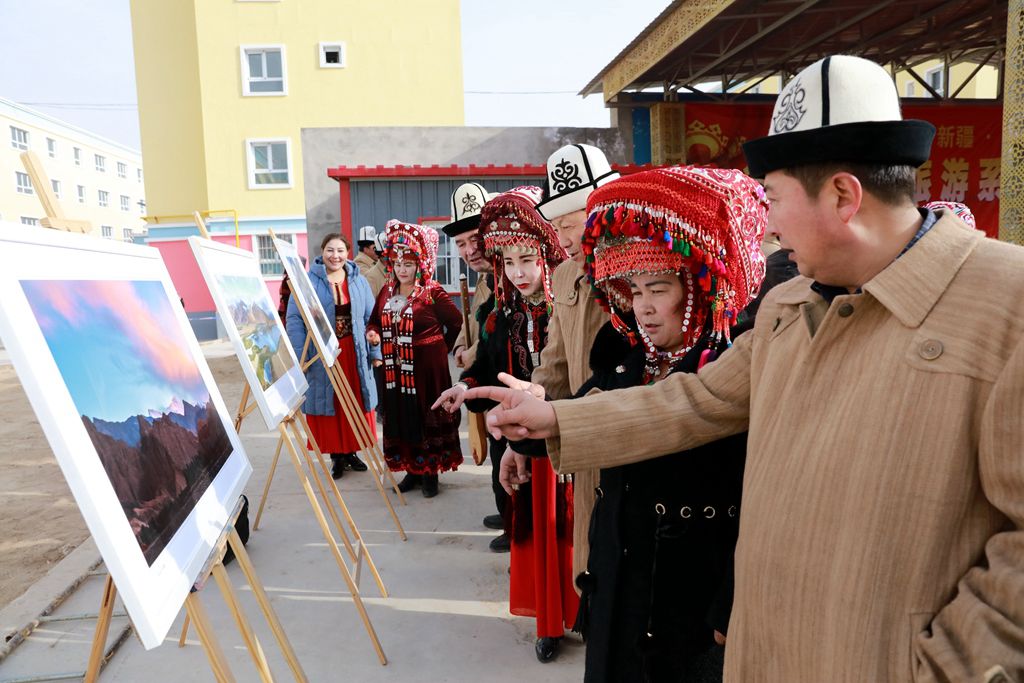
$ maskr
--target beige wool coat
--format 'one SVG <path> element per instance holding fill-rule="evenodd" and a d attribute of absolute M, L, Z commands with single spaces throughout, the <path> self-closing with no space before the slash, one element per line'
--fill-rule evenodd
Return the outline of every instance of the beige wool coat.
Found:
<path fill-rule="evenodd" d="M 477 313 L 479 309 L 486 301 L 492 297 L 493 292 L 487 284 L 485 275 L 481 275 L 477 281 L 471 301 L 469 320 L 463 326 L 454 344 L 453 349 L 465 348 L 466 350 L 463 356 L 465 368 L 470 367 L 474 362 L 479 345 L 480 331 L 480 325 L 477 319 Z M 472 342 L 471 346 L 466 344 L 467 333 L 468 328 Z"/>
<path fill-rule="evenodd" d="M 381 260 L 375 261 L 361 252 L 356 255 L 354 260 L 361 273 L 368 281 L 375 299 L 383 287 L 387 279 L 387 272 Z"/>
<path fill-rule="evenodd" d="M 732 348 L 696 374 L 677 374 L 655 385 L 554 403 L 561 435 L 547 443 L 553 464 L 560 472 L 614 466 L 684 450 L 750 428 L 736 559 L 735 598 L 726 649 L 726 680 L 736 682 L 816 683 L 820 682 L 989 681 L 1000 666 L 1014 681 L 1024 681 L 1024 249 L 985 238 L 945 211 L 938 222 L 915 246 L 862 287 L 862 293 L 839 296 L 829 305 L 800 276 L 768 294 L 753 330 L 737 338 Z"/>
<path fill-rule="evenodd" d="M 570 260 L 559 264 L 552 275 L 553 311 L 548 327 L 548 340 L 542 352 L 539 366 L 532 372 L 531 381 L 544 387 L 546 396 L 552 400 L 571 398 L 591 376 L 590 355 L 596 334 L 608 319 L 608 315 L 593 297 L 592 289 L 578 263 Z M 599 482 L 599 469 L 580 469 L 574 473 L 573 538 L 573 577 L 586 570 L 589 550 L 589 522 L 595 501 L 595 490 Z"/>

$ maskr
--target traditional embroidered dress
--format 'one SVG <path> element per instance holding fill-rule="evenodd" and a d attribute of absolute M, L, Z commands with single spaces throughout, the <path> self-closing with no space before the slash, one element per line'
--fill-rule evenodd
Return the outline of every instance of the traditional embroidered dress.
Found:
<path fill-rule="evenodd" d="M 528 381 L 546 342 L 549 311 L 552 299 L 550 282 L 552 270 L 567 257 L 551 227 L 534 208 L 541 195 L 539 187 L 520 187 L 501 194 L 488 202 L 481 213 L 481 234 L 486 252 L 494 267 L 495 289 L 494 306 L 482 323 L 481 342 L 474 364 L 463 373 L 461 380 L 470 386 L 498 385 L 497 372 L 505 372 Z M 578 598 L 572 586 L 572 484 L 568 479 L 555 474 L 546 458 L 531 459 L 531 481 L 514 493 L 511 506 L 506 509 L 506 526 L 511 538 L 510 612 L 517 615 L 537 617 L 537 637 L 560 637 L 572 623 L 578 608 Z M 503 254 L 510 251 L 539 254 L 542 262 L 542 286 L 535 296 L 525 299 L 504 274 Z M 470 401 L 466 406 L 476 413 L 493 405 L 486 401 Z"/>
<path fill-rule="evenodd" d="M 387 266 L 389 279 L 378 295 L 368 328 L 381 335 L 384 369 L 381 396 L 384 418 L 384 454 L 389 469 L 420 475 L 435 475 L 440 472 L 456 469 L 463 459 L 458 431 L 460 414 L 430 408 L 435 398 L 451 385 L 447 357 L 461 328 L 462 316 L 441 285 L 432 280 L 439 236 L 432 228 L 391 220 L 386 227 L 387 242 L 382 258 Z M 419 264 L 416 282 L 409 296 L 401 296 L 393 264 L 404 259 L 413 259 Z"/>

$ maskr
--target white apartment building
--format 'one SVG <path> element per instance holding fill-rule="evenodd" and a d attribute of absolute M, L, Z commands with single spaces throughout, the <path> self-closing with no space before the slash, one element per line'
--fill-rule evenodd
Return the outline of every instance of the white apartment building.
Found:
<path fill-rule="evenodd" d="M 21 152 L 33 150 L 40 160 L 67 218 L 90 221 L 94 234 L 109 238 L 129 241 L 144 230 L 145 201 L 141 155 L 138 151 L 6 99 L 0 98 L 0 220 L 35 226 L 44 215 L 42 206 L 20 157 Z"/>

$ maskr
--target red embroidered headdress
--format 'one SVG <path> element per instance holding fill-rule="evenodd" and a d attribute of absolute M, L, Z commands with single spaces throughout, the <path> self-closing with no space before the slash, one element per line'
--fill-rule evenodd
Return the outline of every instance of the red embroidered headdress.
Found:
<path fill-rule="evenodd" d="M 417 264 L 419 273 L 416 280 L 419 285 L 425 285 L 433 278 L 439 241 L 439 235 L 435 229 L 425 226 L 400 221 L 392 218 L 385 226 L 385 246 L 381 255 L 389 275 L 393 278 L 393 268 L 395 262 L 411 257 Z"/>
<path fill-rule="evenodd" d="M 759 247 L 767 224 L 767 203 L 762 186 L 737 170 L 677 166 L 641 172 L 622 177 L 594 191 L 588 201 L 588 218 L 581 248 L 586 256 L 584 269 L 597 291 L 597 298 L 610 309 L 614 320 L 621 324 L 618 313 L 632 310 L 632 296 L 628 278 L 638 274 L 677 273 L 683 279 L 688 295 L 684 324 L 684 348 L 672 356 L 687 353 L 710 327 L 713 345 L 727 338 L 738 313 L 757 295 L 765 273 L 765 259 Z M 649 351 L 654 348 L 641 328 L 640 332 Z"/>
<path fill-rule="evenodd" d="M 970 208 L 966 205 L 961 203 L 946 201 L 932 201 L 925 204 L 923 208 L 933 211 L 948 210 L 970 227 L 977 229 L 976 219 Z"/>
<path fill-rule="evenodd" d="M 508 293 L 515 291 L 505 276 L 502 253 L 508 251 L 516 251 L 539 254 L 542 261 L 543 289 L 547 303 L 552 302 L 551 275 L 555 267 L 568 257 L 550 223 L 541 217 L 535 207 L 542 197 L 542 189 L 534 186 L 521 186 L 497 195 L 486 203 L 481 212 L 481 236 L 486 256 L 490 259 L 494 270 L 496 308 L 508 309 L 513 297 Z"/>

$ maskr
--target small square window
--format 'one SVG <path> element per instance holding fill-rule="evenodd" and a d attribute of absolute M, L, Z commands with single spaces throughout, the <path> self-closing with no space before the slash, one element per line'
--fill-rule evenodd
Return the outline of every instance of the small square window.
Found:
<path fill-rule="evenodd" d="M 15 171 L 16 179 L 16 192 L 21 194 L 30 195 L 34 195 L 34 190 L 29 175 L 26 173 Z"/>
<path fill-rule="evenodd" d="M 23 150 L 29 150 L 29 135 L 28 131 L 12 126 L 10 126 L 11 136 L 11 144 L 13 148 Z"/>
<path fill-rule="evenodd" d="M 105 157 L 101 155 L 95 154 L 94 157 L 95 163 L 95 167 L 96 171 L 101 172 L 105 172 Z"/>
<path fill-rule="evenodd" d="M 50 158 L 56 158 L 56 143 L 55 139 L 51 138 L 47 138 L 47 148 L 48 154 Z"/>
<path fill-rule="evenodd" d="M 286 76 L 286 64 L 283 46 L 242 46 L 241 51 L 241 67 L 243 91 L 243 95 L 248 96 L 287 95 Z"/>
<path fill-rule="evenodd" d="M 320 42 L 319 46 L 320 68 L 344 68 L 346 64 L 345 44 L 342 42 Z"/>
<path fill-rule="evenodd" d="M 54 194 L 57 199 L 61 199 L 61 185 L 60 181 L 55 179 L 51 179 L 51 183 Z"/>
<path fill-rule="evenodd" d="M 284 271 L 283 265 L 280 259 L 272 238 L 266 235 L 256 235 L 256 252 L 258 256 L 262 275 L 269 276 L 282 275 Z M 294 244 L 293 234 L 289 233 L 277 234 L 277 237 L 283 241 Z"/>
<path fill-rule="evenodd" d="M 247 145 L 247 150 L 249 189 L 262 189 L 285 188 L 291 187 L 290 166 L 290 145 L 287 139 L 279 140 L 248 140 Z"/>
<path fill-rule="evenodd" d="M 117 174 L 119 178 L 127 178 L 127 165 L 123 162 L 117 162 Z"/>
<path fill-rule="evenodd" d="M 86 200 L 86 190 L 85 186 L 77 185 L 77 194 L 79 203 L 85 204 Z"/>
<path fill-rule="evenodd" d="M 141 168 L 137 168 L 137 181 L 141 183 L 143 180 L 143 175 L 142 170 Z"/>
<path fill-rule="evenodd" d="M 133 234 L 131 228 L 123 228 L 122 234 L 124 241 L 129 242 L 133 241 Z"/>
<path fill-rule="evenodd" d="M 73 152 L 74 162 L 76 166 L 81 166 L 81 149 L 77 147 L 73 147 Z"/>
<path fill-rule="evenodd" d="M 101 228 L 101 233 L 102 237 L 107 238 L 112 238 L 113 234 L 113 230 L 112 226 L 103 225 Z"/>
<path fill-rule="evenodd" d="M 126 212 L 130 210 L 130 200 L 129 196 L 121 195 L 120 200 L 121 210 Z"/>
<path fill-rule="evenodd" d="M 98 190 L 98 205 L 101 207 L 108 207 L 109 203 L 109 193 L 106 191 Z"/>
<path fill-rule="evenodd" d="M 35 226 L 39 226 L 39 219 L 32 217 L 22 216 L 20 220 L 22 224 L 26 225 Z"/>

